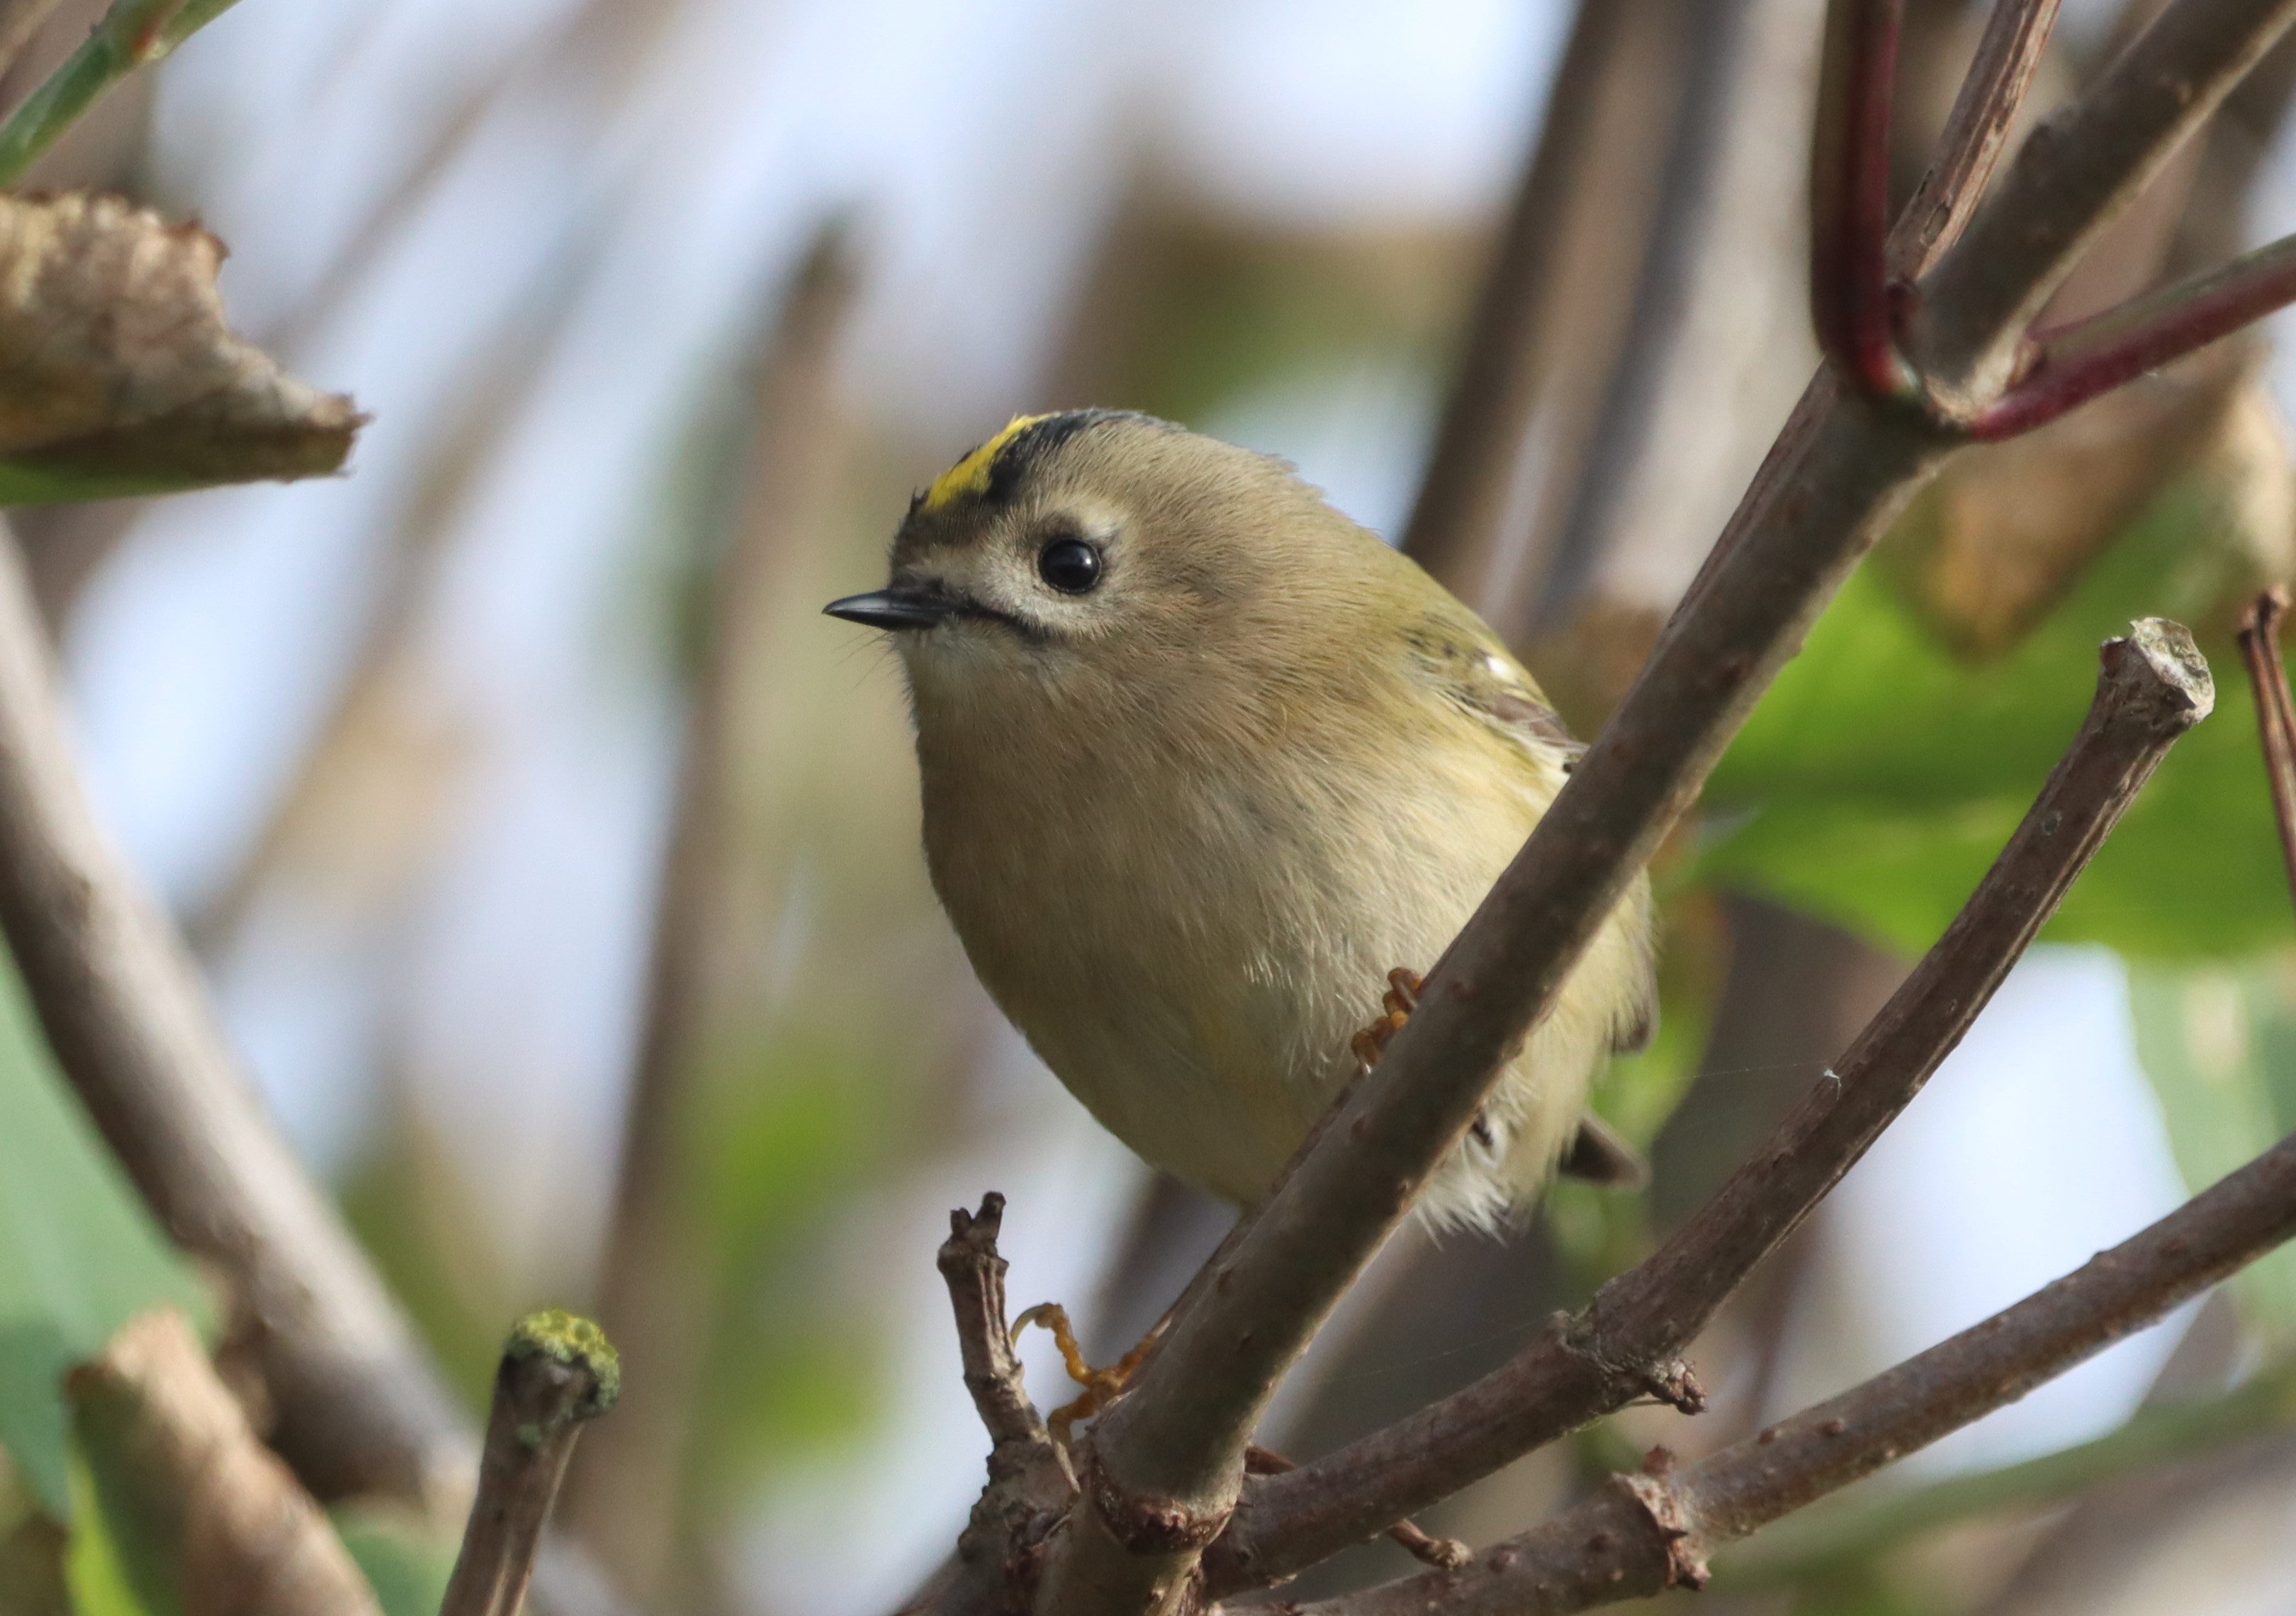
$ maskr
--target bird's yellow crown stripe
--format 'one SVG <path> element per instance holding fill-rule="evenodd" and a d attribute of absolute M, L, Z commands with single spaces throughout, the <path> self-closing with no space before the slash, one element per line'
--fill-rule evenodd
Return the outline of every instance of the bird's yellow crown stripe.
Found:
<path fill-rule="evenodd" d="M 1044 414 L 1017 415 L 992 437 L 971 451 L 930 485 L 922 499 L 925 510 L 938 510 L 962 497 L 986 493 L 996 455 L 1013 437 L 1048 416 Z"/>

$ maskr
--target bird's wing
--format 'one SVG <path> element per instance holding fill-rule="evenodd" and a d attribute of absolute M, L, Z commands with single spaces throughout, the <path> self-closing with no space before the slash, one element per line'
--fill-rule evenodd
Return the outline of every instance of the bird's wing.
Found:
<path fill-rule="evenodd" d="M 1572 735 L 1533 678 L 1481 621 L 1462 608 L 1431 611 L 1414 621 L 1403 634 L 1414 673 L 1448 701 L 1493 726 L 1523 749 L 1531 759 L 1568 772 L 1586 747 Z M 1645 972 L 1632 999 L 1621 1006 L 1611 1042 L 1614 1053 L 1631 1054 L 1647 1046 L 1655 1032 L 1658 1007 L 1655 977 Z M 1590 1172 L 1608 1153 L 1595 1148 L 1602 1140 L 1585 1143 Z M 1637 882 L 1626 901 L 1648 908 L 1648 889 Z"/>
<path fill-rule="evenodd" d="M 1511 655 L 1487 627 L 1463 611 L 1456 612 L 1430 611 L 1408 625 L 1403 636 L 1415 673 L 1448 701 L 1489 724 L 1544 759 L 1560 758 L 1565 767 L 1586 749 L 1572 735 L 1529 672 Z"/>

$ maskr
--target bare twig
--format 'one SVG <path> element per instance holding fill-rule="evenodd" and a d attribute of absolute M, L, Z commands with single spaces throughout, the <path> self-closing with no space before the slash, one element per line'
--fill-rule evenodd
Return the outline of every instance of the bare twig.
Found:
<path fill-rule="evenodd" d="M 375 1597 L 317 1505 L 256 1435 L 182 1314 L 163 1308 L 131 1319 L 95 1358 L 73 1368 L 65 1381 L 78 1446 L 116 1542 L 127 1546 L 122 1567 L 147 1609 L 240 1616 L 380 1616 Z"/>
<path fill-rule="evenodd" d="M 1935 159 L 1890 234 L 1887 267 L 1892 279 L 1913 280 L 1923 273 L 1958 239 L 1982 197 L 2054 28 L 2061 0 L 1995 0 L 1993 11 L 1950 111 Z"/>
<path fill-rule="evenodd" d="M 2244 611 L 2236 635 L 2254 696 L 2266 770 L 2274 803 L 2276 821 L 2292 891 L 2296 891 L 2296 702 L 2292 702 L 2279 643 L 2280 625 L 2290 603 L 2286 590 L 2276 587 L 2263 591 Z"/>
<path fill-rule="evenodd" d="M 2104 647 L 2096 695 L 2080 730 L 2016 832 L 1953 923 L 1876 1017 L 1754 1157 L 1646 1262 L 1605 1284 L 1584 1313 L 1565 1318 L 1505 1366 L 1464 1390 L 1310 1465 L 1259 1483 L 1207 1566 L 1214 1591 L 1279 1580 L 1575 1427 L 1643 1395 L 1694 1406 L 1696 1384 L 1677 1358 L 1758 1262 L 1781 1243 L 1913 1098 L 1965 1031 L 2178 734 L 2209 712 L 2214 697 L 2206 668 L 2182 628 L 2150 619 Z"/>
<path fill-rule="evenodd" d="M 978 1212 L 951 1211 L 951 1234 L 936 1259 L 951 1297 L 967 1390 L 993 1444 L 988 1464 L 990 1478 L 959 1541 L 959 1563 L 950 1585 L 934 1592 L 964 1608 L 1006 1609 L 1004 1593 L 1032 1582 L 1045 1537 L 1078 1496 L 1074 1473 L 1027 1393 L 1006 1316 L 1004 1277 L 1007 1265 L 996 1248 L 1005 1198 L 993 1191 L 985 1196 Z"/>
<path fill-rule="evenodd" d="M 1889 137 L 1892 82 L 1902 25 L 1903 0 L 1833 0 L 1827 12 L 1811 179 L 1811 301 L 1820 346 L 1866 389 L 1882 398 L 1907 395 L 1916 384 L 1897 349 L 1889 271 Z"/>
<path fill-rule="evenodd" d="M 475 1497 L 458 1557 L 441 1604 L 439 1616 L 517 1616 L 528 1588 L 545 1524 L 583 1423 L 611 1408 L 620 1390 L 619 1365 L 613 1348 L 592 1322 L 562 1312 L 546 1311 L 526 1316 L 514 1326 L 499 1360 Z"/>
<path fill-rule="evenodd" d="M 1849 1391 L 1680 1471 L 1657 1463 L 1540 1528 L 1493 1547 L 1465 1572 L 1430 1573 L 1301 1609 L 1304 1616 L 1398 1616 L 1439 1605 L 1449 1616 L 1575 1611 L 1704 1580 L 1704 1555 L 2011 1402 L 2146 1325 L 2296 1234 L 2296 1135 L 2165 1218 L 2018 1304 Z"/>
<path fill-rule="evenodd" d="M 1610 349 L 1625 337 L 1641 246 L 1654 219 L 1665 128 L 1650 116 L 1654 85 L 1673 85 L 1689 9 L 1581 0 L 1538 134 L 1460 347 L 1460 363 L 1406 527 L 1402 547 L 1455 591 L 1499 621 L 1506 616 L 1494 597 L 1513 595 L 1500 548 L 1533 543 L 1518 530 L 1535 418 L 1546 455 L 1568 459 L 1590 431 Z M 1597 364 L 1585 375 L 1571 360 L 1591 344 Z"/>
<path fill-rule="evenodd" d="M 56 1061 L 143 1197 L 178 1245 L 207 1260 L 234 1290 L 277 1421 L 269 1440 L 322 1500 L 375 1492 L 436 1511 L 471 1469 L 477 1445 L 405 1318 L 359 1248 L 275 1131 L 229 1046 L 184 945 L 94 820 L 81 791 L 58 701 L 53 666 L 12 538 L 0 546 L 0 924 Z M 562 1612 L 617 1611 L 617 1604 L 572 1554 L 545 1551 L 552 1607 Z"/>
<path fill-rule="evenodd" d="M 1953 443 L 1918 413 L 1844 395 L 1821 377 L 1717 546 L 1717 557 L 1660 638 L 1637 683 L 1507 872 L 1431 974 L 1423 1004 L 1378 1067 L 1334 1108 L 1257 1213 L 1206 1269 L 1126 1398 L 1103 1416 L 1095 1437 L 1089 1503 L 1055 1546 L 1044 1596 L 1052 1609 L 1106 1600 L 1148 1609 L 1185 1579 L 1235 1506 L 1248 1434 L 1276 1384 L 1482 1104 L 1497 1070 L 1546 1007 L 1631 877 L 1693 798 L 1724 744 L 1841 578 Z M 2095 136 L 2091 147 L 2037 136 L 1939 270 L 1914 326 L 1936 389 L 1983 406 L 2011 380 L 2024 325 L 2106 217 L 2143 181 L 2296 15 L 2296 0 L 2179 0 L 2059 122 Z"/>
<path fill-rule="evenodd" d="M 2141 1408 L 2126 1424 L 2090 1441 L 1994 1470 L 1962 1474 L 1862 1505 L 1843 1497 L 1840 1508 L 1816 1508 L 1760 1534 L 1744 1549 L 1733 1552 L 1718 1569 L 1718 1579 L 1733 1591 L 1772 1587 L 1793 1582 L 1817 1567 L 1854 1563 L 1957 1522 L 1995 1517 L 2066 1501 L 2114 1479 L 2155 1471 L 2169 1463 L 2286 1428 L 2296 1416 L 2296 1360 L 2284 1357 L 2227 1392 Z"/>
<path fill-rule="evenodd" d="M 1472 1555 L 1465 1545 L 1455 1539 L 1433 1538 L 1409 1520 L 1399 1521 L 1386 1529 L 1386 1537 L 1423 1563 L 1438 1568 L 1463 1566 Z M 1255 1446 L 1246 1448 L 1245 1464 L 1248 1476 L 1285 1475 L 1299 1469 L 1295 1462 L 1272 1450 Z"/>

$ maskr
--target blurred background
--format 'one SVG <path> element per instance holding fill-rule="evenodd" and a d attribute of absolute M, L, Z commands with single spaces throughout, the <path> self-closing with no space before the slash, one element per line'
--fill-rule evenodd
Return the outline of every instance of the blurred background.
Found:
<path fill-rule="evenodd" d="M 819 605 L 871 586 L 909 493 L 1018 410 L 1139 407 L 1292 459 L 1347 513 L 1414 551 L 1518 644 L 1583 735 L 1619 697 L 1816 364 L 1804 295 L 1804 189 L 1821 0 L 1174 0 L 1158 6 L 1025 0 L 246 0 L 72 133 L 35 179 L 119 190 L 219 233 L 239 327 L 374 414 L 344 479 L 17 513 L 13 522 L 62 651 L 99 811 L 191 936 L 274 1113 L 347 1212 L 475 1409 L 506 1320 L 541 1302 L 597 1310 L 626 1355 L 627 1399 L 583 1447 L 561 1517 L 653 1612 L 865 1616 L 891 1608 L 948 1551 L 983 1474 L 932 1256 L 951 1207 L 1003 1190 L 1014 1304 L 1060 1299 L 1105 1358 L 1158 1316 L 1231 1213 L 1150 1175 L 1071 1101 L 985 1002 L 924 882 L 902 688 L 890 652 Z M 2296 936 L 2231 620 L 2296 554 L 2285 422 L 2296 373 L 2269 333 L 2221 345 L 2028 439 L 1957 460 L 1833 605 L 1658 864 L 1666 921 L 1662 1037 L 1606 1079 L 1597 1106 L 1656 1160 L 1645 1196 L 1566 1189 L 1511 1243 L 1400 1235 L 1282 1399 L 1263 1441 L 1306 1457 L 1487 1371 L 1701 1202 L 1851 1037 L 1959 906 L 2079 723 L 2103 636 L 2152 612 L 2200 630 L 2221 693 L 1931 1088 L 1697 1349 L 1712 1413 L 1632 1410 L 1476 1488 L 1421 1523 L 1480 1543 L 1516 1530 L 1652 1442 L 1702 1453 L 1929 1345 L 2084 1260 L 2296 1126 Z M 2266 1611 L 2296 1606 L 2296 1267 L 2283 1255 L 2147 1335 L 1721 1562 L 1707 1608 L 1844 1612 Z M 2070 318 L 2296 226 L 2295 56 L 2282 49 L 2097 250 L 2052 312 Z M 1988 7 L 1913 0 L 1898 115 L 1900 185 L 1910 191 Z M 2084 83 L 2146 0 L 2073 0 L 2033 99 L 2040 111 Z M 0 94 L 37 83 L 102 8 L 67 0 Z M 19 1006 L 9 1036 L 20 1106 L 57 1103 Z M 1321 1592 L 1408 1567 L 1381 1543 L 1299 1584 Z M 1029 1343 L 1037 1400 L 1066 1398 L 1056 1358 Z M 1480 390 L 1445 424 L 1462 364 Z"/>

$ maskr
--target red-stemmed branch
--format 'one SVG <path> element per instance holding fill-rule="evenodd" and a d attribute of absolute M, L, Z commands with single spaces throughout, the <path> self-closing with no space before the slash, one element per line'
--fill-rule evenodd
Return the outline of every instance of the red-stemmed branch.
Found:
<path fill-rule="evenodd" d="M 1813 176 L 1812 313 L 1821 348 L 1854 388 L 1920 409 L 1944 431 L 1984 442 L 2021 436 L 2137 377 L 2188 355 L 2296 299 L 2296 235 L 2253 250 L 2226 265 L 2062 328 L 2025 331 L 1998 394 L 1980 403 L 1935 380 L 1906 356 L 1901 339 L 1905 311 L 1930 290 L 1925 281 L 1890 278 L 1933 257 L 1952 220 L 1931 198 L 1916 195 L 1892 240 L 1886 200 L 1890 73 L 1902 13 L 1897 0 L 1835 0 L 1829 12 Z M 1988 136 L 1997 144 L 2045 42 L 2055 6 L 2000 0 L 1964 97 L 1993 115 L 1965 128 L 1949 125 L 1949 151 L 1981 149 Z M 2173 74 L 2154 70 L 2173 55 L 2147 32 L 2107 71 L 2122 93 L 2174 97 L 2182 88 Z M 2192 5 L 2175 22 L 2206 27 L 2205 5 Z M 2049 130 L 2064 143 L 2079 138 L 2077 116 Z"/>
<path fill-rule="evenodd" d="M 1821 348 L 1876 398 L 1914 397 L 1918 382 L 1898 349 L 1889 255 L 1890 127 L 1894 74 L 1902 25 L 1903 0 L 1836 0 L 1827 12 L 1812 170 L 1811 306 Z"/>
<path fill-rule="evenodd" d="M 2296 235 L 2243 254 L 2225 267 L 2196 275 L 2082 321 L 2035 333 L 2031 369 L 2004 398 L 1971 416 L 1965 429 L 1977 440 L 1996 440 L 2018 435 L 2061 416 L 2076 406 L 2211 343 L 2296 300 Z"/>

